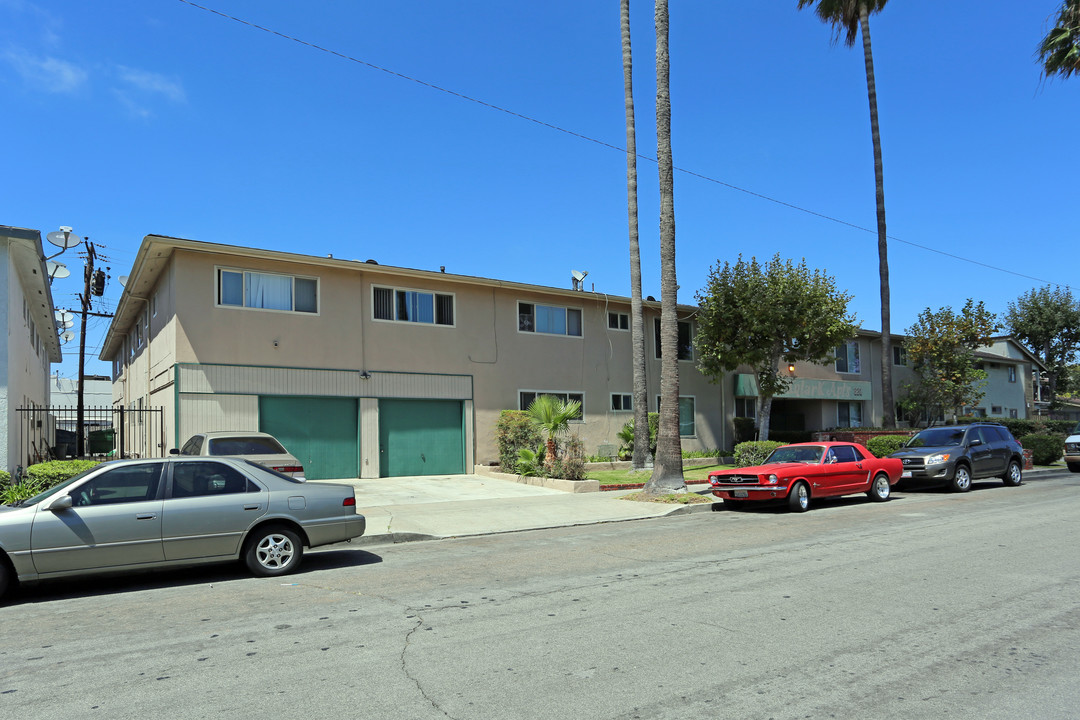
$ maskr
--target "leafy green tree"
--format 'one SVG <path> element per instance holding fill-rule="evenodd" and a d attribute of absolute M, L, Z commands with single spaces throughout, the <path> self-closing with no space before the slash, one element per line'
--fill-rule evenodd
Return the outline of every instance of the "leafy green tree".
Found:
<path fill-rule="evenodd" d="M 1080 350 L 1080 302 L 1074 297 L 1069 289 L 1047 287 L 1033 289 L 1009 304 L 1004 320 L 1011 335 L 1034 351 L 1046 367 L 1051 407 L 1056 405 L 1061 377 L 1067 372 L 1067 366 L 1075 361 Z"/>
<path fill-rule="evenodd" d="M 533 424 L 543 431 L 546 436 L 546 448 L 545 465 L 549 470 L 553 468 L 556 460 L 556 438 L 568 433 L 570 420 L 577 418 L 581 411 L 581 403 L 577 401 L 564 401 L 552 395 L 538 395 L 526 410 Z"/>
<path fill-rule="evenodd" d="M 653 473 L 643 489 L 646 494 L 659 494 L 685 491 L 679 425 L 679 387 L 677 295 L 673 165 L 671 141 L 671 126 L 669 36 L 668 0 L 655 0 L 656 67 L 656 124 L 660 203 L 661 332 L 660 420 Z"/>
<path fill-rule="evenodd" d="M 985 394 L 986 371 L 976 368 L 975 351 L 988 344 L 997 327 L 995 316 L 986 310 L 983 302 L 974 303 L 970 298 L 958 314 L 948 306 L 933 312 L 929 307 L 919 314 L 917 322 L 906 330 L 907 337 L 905 345 L 909 359 L 922 387 L 922 392 L 939 399 L 945 411 L 951 411 L 954 422 L 961 407 L 976 404 Z"/>
<path fill-rule="evenodd" d="M 888 0 L 798 0 L 798 10 L 813 6 L 818 17 L 834 28 L 836 41 L 843 35 L 846 46 L 853 47 L 861 31 L 866 76 L 874 160 L 876 188 L 876 203 L 882 343 L 881 364 L 881 392 L 884 428 L 896 427 L 892 379 L 891 295 L 888 263 L 882 152 L 879 126 L 876 87 L 868 15 L 882 11 Z"/>
<path fill-rule="evenodd" d="M 632 459 L 632 470 L 643 470 L 651 460 L 647 415 L 648 411 L 648 398 L 646 376 L 645 331 L 643 312 L 638 213 L 636 136 L 632 76 L 632 56 L 629 0 L 620 0 L 620 9 L 626 129 L 627 186 L 628 220 L 631 275 L 631 327 L 633 378 L 634 437 Z"/>
<path fill-rule="evenodd" d="M 705 288 L 696 295 L 700 307 L 695 345 L 699 369 L 714 382 L 719 382 L 726 373 L 746 364 L 756 372 L 761 403 L 759 418 L 759 439 L 768 440 L 772 399 L 790 386 L 792 379 L 780 365 L 803 361 L 819 364 L 831 363 L 836 346 L 854 337 L 857 329 L 854 317 L 846 309 L 852 295 L 837 290 L 833 279 L 821 270 L 809 271 L 804 260 L 798 265 L 776 256 L 762 267 L 754 257 L 748 263 L 740 256 L 734 266 L 726 262 L 711 269 Z"/>
<path fill-rule="evenodd" d="M 1054 26 L 1038 46 L 1037 54 L 1042 65 L 1044 78 L 1054 75 L 1059 75 L 1066 79 L 1074 73 L 1080 72 L 1080 0 L 1063 0 Z"/>

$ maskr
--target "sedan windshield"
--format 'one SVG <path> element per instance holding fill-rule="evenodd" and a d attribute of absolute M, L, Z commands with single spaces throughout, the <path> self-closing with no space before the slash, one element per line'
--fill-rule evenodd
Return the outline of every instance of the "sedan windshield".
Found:
<path fill-rule="evenodd" d="M 770 455 L 764 464 L 797 462 L 806 463 L 820 463 L 824 447 L 818 446 L 788 446 L 778 448 Z"/>
<path fill-rule="evenodd" d="M 934 428 L 924 430 L 918 433 L 914 436 L 906 443 L 905 447 L 936 447 L 955 446 L 959 445 L 963 442 L 964 432 L 963 428 Z"/>
<path fill-rule="evenodd" d="M 284 448 L 274 439 L 270 437 L 227 437 L 223 438 L 212 438 L 209 442 L 209 455 L 246 455 L 269 454 L 287 454 Z"/>

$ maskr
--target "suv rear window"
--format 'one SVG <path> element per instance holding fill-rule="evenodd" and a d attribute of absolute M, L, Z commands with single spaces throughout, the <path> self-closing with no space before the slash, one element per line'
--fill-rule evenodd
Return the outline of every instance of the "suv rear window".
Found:
<path fill-rule="evenodd" d="M 214 438 L 210 440 L 208 455 L 246 455 L 269 454 L 287 454 L 283 447 L 271 437 L 237 437 L 233 438 Z"/>

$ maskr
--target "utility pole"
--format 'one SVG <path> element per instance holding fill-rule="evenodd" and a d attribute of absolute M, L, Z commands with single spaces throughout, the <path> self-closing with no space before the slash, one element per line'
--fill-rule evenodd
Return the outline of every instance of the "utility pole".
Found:
<path fill-rule="evenodd" d="M 85 380 L 85 359 L 87 316 L 95 313 L 90 313 L 93 295 L 102 296 L 104 291 L 105 277 L 103 270 L 95 269 L 96 251 L 94 246 L 87 236 L 84 240 L 87 251 L 86 263 L 84 269 L 84 292 L 80 295 L 81 307 L 81 322 L 78 383 L 77 388 L 77 425 L 76 450 L 78 457 L 84 457 L 86 449 L 84 388 Z"/>

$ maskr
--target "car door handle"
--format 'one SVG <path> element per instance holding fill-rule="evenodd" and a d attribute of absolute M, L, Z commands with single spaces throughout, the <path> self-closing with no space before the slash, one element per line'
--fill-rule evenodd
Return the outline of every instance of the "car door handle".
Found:
<path fill-rule="evenodd" d="M 156 518 L 156 514 L 147 514 L 143 515 L 137 515 L 137 520 L 151 520 Z"/>
<path fill-rule="evenodd" d="M 254 505 L 246 505 L 242 508 L 246 511 L 249 510 L 258 510 L 261 506 L 257 504 Z"/>

